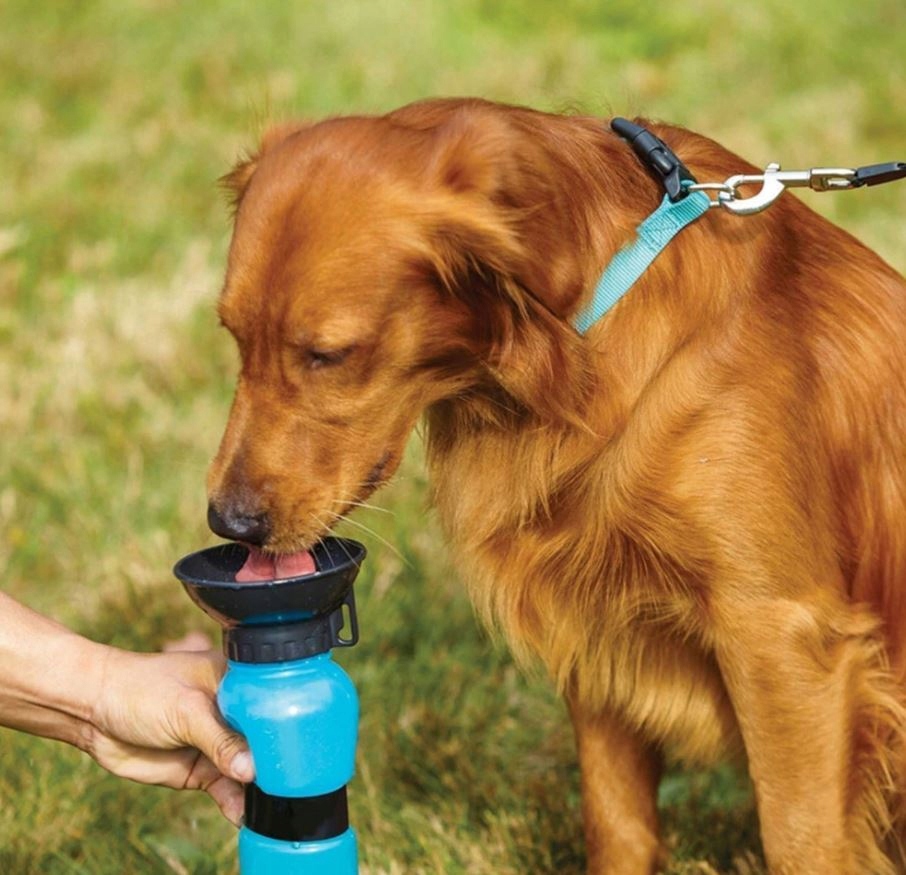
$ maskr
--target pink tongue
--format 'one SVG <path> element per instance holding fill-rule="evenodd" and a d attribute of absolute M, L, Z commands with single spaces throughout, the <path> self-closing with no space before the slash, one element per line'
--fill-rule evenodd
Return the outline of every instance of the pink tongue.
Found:
<path fill-rule="evenodd" d="M 235 581 L 239 583 L 256 582 L 302 576 L 314 573 L 317 569 L 312 555 L 308 551 L 274 556 L 265 554 L 257 548 L 250 547 L 248 558 L 240 570 L 235 574 Z"/>

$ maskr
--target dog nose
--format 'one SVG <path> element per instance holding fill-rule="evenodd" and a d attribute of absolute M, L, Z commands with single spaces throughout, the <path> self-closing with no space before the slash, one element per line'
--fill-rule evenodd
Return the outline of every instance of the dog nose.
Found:
<path fill-rule="evenodd" d="M 255 546 L 262 546 L 271 531 L 267 514 L 251 515 L 232 513 L 228 510 L 221 512 L 214 504 L 210 502 L 207 515 L 208 525 L 215 534 L 228 539 L 239 541 Z"/>

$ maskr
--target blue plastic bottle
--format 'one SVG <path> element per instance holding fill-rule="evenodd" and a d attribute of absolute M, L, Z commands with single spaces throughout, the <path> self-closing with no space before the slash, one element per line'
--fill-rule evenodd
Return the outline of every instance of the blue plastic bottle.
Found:
<path fill-rule="evenodd" d="M 225 719 L 248 739 L 256 767 L 256 782 L 246 790 L 246 820 L 239 837 L 239 855 L 241 875 L 350 875 L 357 872 L 356 836 L 348 824 L 345 787 L 353 776 L 358 720 L 358 697 L 349 677 L 326 652 L 306 658 L 267 664 L 253 664 L 230 661 L 218 694 L 218 702 Z"/>
<path fill-rule="evenodd" d="M 234 577 L 247 555 L 246 548 L 228 544 L 185 556 L 173 569 L 195 603 L 223 625 L 228 667 L 218 691 L 218 703 L 225 720 L 249 741 L 257 778 L 245 788 L 245 821 L 239 836 L 240 875 L 357 875 L 357 838 L 349 826 L 346 787 L 353 775 L 358 724 L 358 697 L 349 676 L 332 660 L 330 648 L 352 646 L 358 641 L 358 629 L 352 585 L 366 552 L 361 544 L 347 539 L 326 538 L 313 549 L 317 572 L 300 578 L 237 584 Z M 350 631 L 347 638 L 342 635 L 347 619 Z"/>

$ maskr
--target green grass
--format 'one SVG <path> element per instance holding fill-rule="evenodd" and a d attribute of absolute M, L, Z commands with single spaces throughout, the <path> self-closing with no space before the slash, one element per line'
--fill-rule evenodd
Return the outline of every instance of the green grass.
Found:
<path fill-rule="evenodd" d="M 474 94 L 547 108 L 647 114 L 699 128 L 760 164 L 780 159 L 786 167 L 867 163 L 906 158 L 906 9 L 900 0 L 818 0 L 800 8 L 778 0 L 733 5 L 707 0 L 653 7 L 624 0 L 464 0 L 397 0 L 285 4 L 141 2 L 42 3 L 6 0 L 0 32 L 0 527 L 0 583 L 10 594 L 100 640 L 145 650 L 204 622 L 169 574 L 174 559 L 213 540 L 205 528 L 203 474 L 226 420 L 235 356 L 213 315 L 228 234 L 227 214 L 214 183 L 269 118 L 383 110 L 430 94 Z M 349 794 L 366 873 L 580 873 L 583 866 L 576 769 L 569 721 L 543 678 L 519 675 L 509 658 L 478 629 L 425 504 L 419 445 L 415 440 L 400 478 L 381 500 L 395 515 L 363 514 L 371 556 L 358 588 L 363 642 L 342 657 L 360 688 L 363 712 L 358 774 Z M 2 731 L 0 745 L 0 872 L 22 875 L 234 872 L 233 833 L 204 798 L 119 782 L 64 746 Z M 671 873 L 760 873 L 751 793 L 737 772 L 722 770 L 711 774 L 670 774 L 661 796 L 666 833 L 677 857 Z M 862 192 L 802 197 L 905 269 L 906 184 Z"/>

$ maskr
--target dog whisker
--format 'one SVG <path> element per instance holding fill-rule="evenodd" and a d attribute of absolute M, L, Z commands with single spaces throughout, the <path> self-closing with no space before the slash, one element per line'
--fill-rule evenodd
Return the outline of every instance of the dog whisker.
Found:
<path fill-rule="evenodd" d="M 342 517 L 332 512 L 330 512 L 333 519 L 327 524 L 321 517 L 314 513 L 310 513 L 310 519 L 325 530 L 329 532 L 338 521 L 342 521 Z M 342 540 L 337 542 L 339 547 L 344 553 L 348 559 L 352 560 L 353 557 L 343 543 Z"/>
<path fill-rule="evenodd" d="M 370 527 L 348 517 L 344 517 L 343 522 L 356 527 L 375 539 L 390 550 L 394 555 L 398 557 L 407 568 L 411 568 L 411 564 L 397 547 L 389 541 L 384 538 Z"/>
<path fill-rule="evenodd" d="M 336 514 L 340 518 L 345 518 L 346 509 L 353 508 L 358 508 L 375 511 L 395 517 L 396 511 L 354 497 L 360 493 L 348 491 L 338 493 L 341 496 L 330 503 L 336 505 L 340 505 L 345 509 Z"/>
<path fill-rule="evenodd" d="M 350 506 L 358 508 L 380 512 L 393 516 L 395 516 L 395 512 L 389 509 L 385 508 L 365 502 L 360 501 L 339 499 L 332 502 L 333 504 L 337 504 L 345 506 Z"/>
<path fill-rule="evenodd" d="M 317 527 L 321 529 L 326 533 L 330 531 L 332 527 L 340 517 L 336 514 L 332 514 L 333 518 L 330 522 L 326 522 L 318 515 L 312 512 L 309 515 L 310 520 L 315 523 Z"/>

